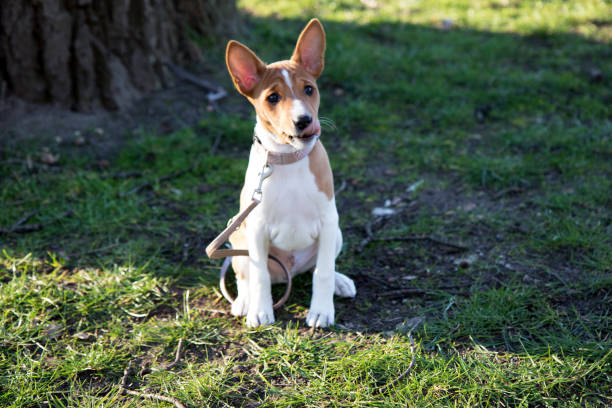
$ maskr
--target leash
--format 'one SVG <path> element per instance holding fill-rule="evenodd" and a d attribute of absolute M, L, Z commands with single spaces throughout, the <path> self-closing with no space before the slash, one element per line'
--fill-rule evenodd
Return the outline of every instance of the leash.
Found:
<path fill-rule="evenodd" d="M 251 204 L 228 221 L 228 226 L 206 247 L 206 253 L 210 259 L 226 258 L 223 263 L 220 272 L 220 288 L 223 295 L 230 304 L 233 304 L 234 300 L 228 293 L 225 283 L 225 277 L 233 256 L 249 256 L 248 249 L 219 249 L 221 245 L 227 241 L 231 234 L 235 232 L 250 213 L 260 204 L 263 197 L 262 189 L 263 181 L 271 175 L 273 169 L 269 161 L 269 153 L 266 149 L 266 157 L 260 173 L 258 186 L 253 192 L 251 199 Z M 287 278 L 287 287 L 283 297 L 272 307 L 275 309 L 282 307 L 287 300 L 290 294 L 292 285 L 292 277 L 288 270 L 281 260 L 269 253 L 268 258 L 274 261 L 280 265 Z"/>

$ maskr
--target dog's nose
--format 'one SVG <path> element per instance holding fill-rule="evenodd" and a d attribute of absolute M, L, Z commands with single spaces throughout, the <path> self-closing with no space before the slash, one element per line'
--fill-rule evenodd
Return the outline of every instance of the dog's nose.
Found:
<path fill-rule="evenodd" d="M 312 121 L 312 117 L 309 115 L 301 115 L 296 122 L 294 122 L 295 125 L 297 129 L 301 131 L 305 129 L 310 125 Z"/>

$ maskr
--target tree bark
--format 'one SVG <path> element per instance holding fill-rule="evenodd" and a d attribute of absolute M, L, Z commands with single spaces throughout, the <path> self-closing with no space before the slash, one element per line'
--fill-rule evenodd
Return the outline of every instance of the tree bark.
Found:
<path fill-rule="evenodd" d="M 32 102 L 51 103 L 80 111 L 89 111 L 101 108 L 113 110 L 127 106 L 142 94 L 161 87 L 171 78 L 163 63 L 169 62 L 180 66 L 201 59 L 201 52 L 191 39 L 194 36 L 206 36 L 230 33 L 237 14 L 235 0 L 3 0 L 0 10 L 0 90 Z"/>

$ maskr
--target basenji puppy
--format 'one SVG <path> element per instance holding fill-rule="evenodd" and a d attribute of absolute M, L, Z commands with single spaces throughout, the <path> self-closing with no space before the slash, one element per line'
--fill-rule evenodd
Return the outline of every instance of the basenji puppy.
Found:
<path fill-rule="evenodd" d="M 241 212 L 250 202 L 254 191 L 258 188 L 262 169 L 267 159 L 271 167 L 269 176 L 262 182 L 261 202 L 230 237 L 232 248 L 248 249 L 249 257 L 233 257 L 232 266 L 236 274 L 238 293 L 230 311 L 236 316 L 246 316 L 246 323 L 250 328 L 275 322 L 271 292 L 271 283 L 287 281 L 281 267 L 268 259 L 269 253 L 281 260 L 293 276 L 314 268 L 312 298 L 306 321 L 310 327 L 325 327 L 334 324 L 335 314 L 333 295 L 352 297 L 357 293 L 352 279 L 335 271 L 335 260 L 341 249 L 342 237 L 334 195 L 333 177 L 327 154 L 320 140 L 321 128 L 318 116 L 320 97 L 316 82 L 324 69 L 325 33 L 320 20 L 314 19 L 309 22 L 300 35 L 291 59 L 266 65 L 247 47 L 236 41 L 229 41 L 226 51 L 226 63 L 236 88 L 254 106 L 257 118 L 245 181 L 240 197 Z"/>

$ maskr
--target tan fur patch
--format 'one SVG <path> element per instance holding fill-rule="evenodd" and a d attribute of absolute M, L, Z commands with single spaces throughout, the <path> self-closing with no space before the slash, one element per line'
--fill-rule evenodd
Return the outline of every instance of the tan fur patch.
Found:
<path fill-rule="evenodd" d="M 330 201 L 333 197 L 334 193 L 333 176 L 328 157 L 325 149 L 320 141 L 317 141 L 314 148 L 309 155 L 309 168 L 315 179 L 318 189 L 326 195 Z"/>

